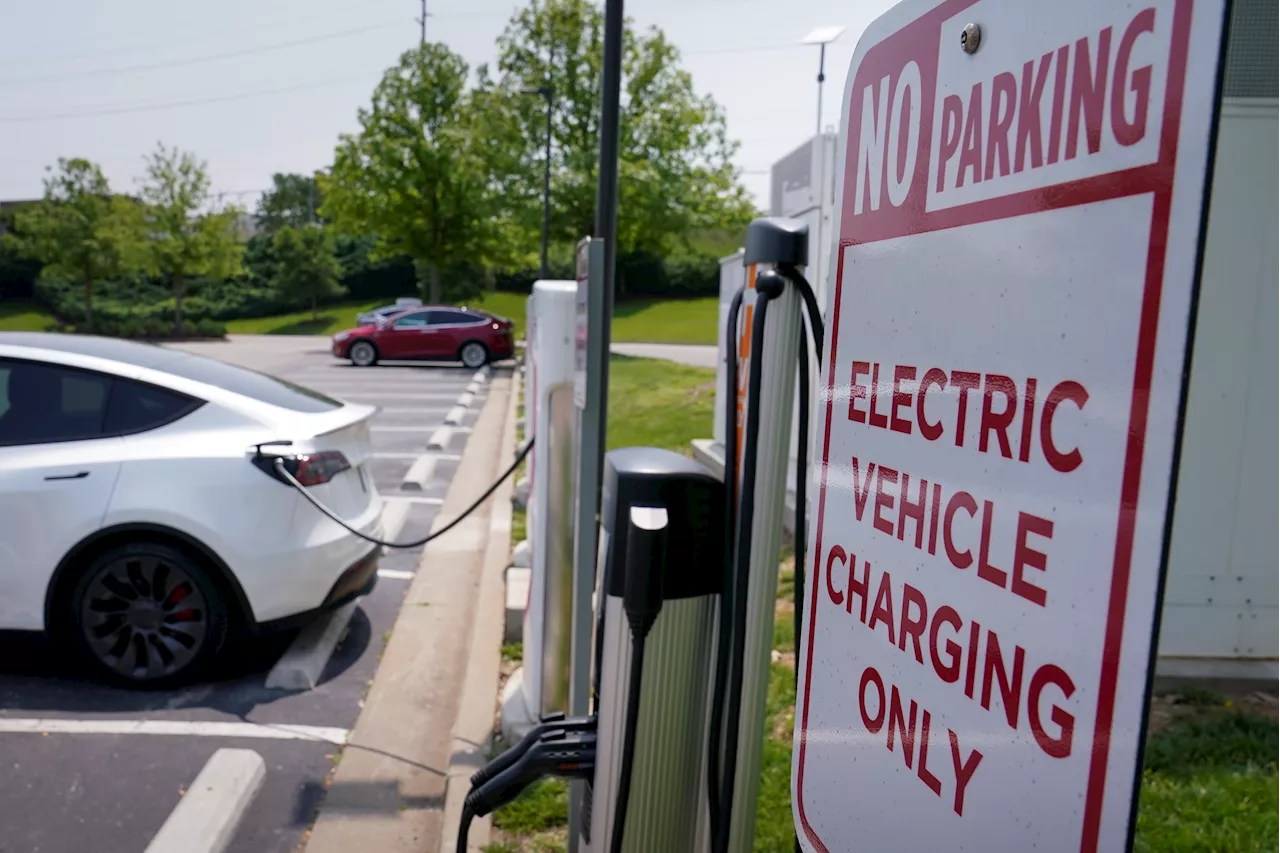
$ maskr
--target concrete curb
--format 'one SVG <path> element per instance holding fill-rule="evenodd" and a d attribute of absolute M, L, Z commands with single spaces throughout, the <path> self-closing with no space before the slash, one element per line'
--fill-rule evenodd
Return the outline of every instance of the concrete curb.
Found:
<path fill-rule="evenodd" d="M 434 431 L 428 439 L 427 446 L 428 450 L 442 450 L 446 449 L 451 439 L 453 431 L 449 426 L 441 426 Z"/>
<path fill-rule="evenodd" d="M 266 772 L 265 761 L 253 750 L 224 748 L 215 751 L 146 849 L 144 853 L 222 853 L 230 846 L 240 822 L 264 784 Z"/>
<path fill-rule="evenodd" d="M 401 491 L 423 491 L 434 476 L 437 458 L 434 454 L 426 453 L 417 458 L 406 473 L 400 485 Z"/>
<path fill-rule="evenodd" d="M 505 571 L 509 560 L 512 513 L 510 500 L 513 484 L 509 477 L 492 496 L 493 506 L 463 687 L 452 735 L 453 748 L 446 774 L 446 793 L 440 843 L 440 853 L 452 852 L 456 846 L 456 835 L 471 776 L 486 762 L 491 741 L 496 700 L 495 693 L 500 678 L 501 648 L 505 632 Z M 498 464 L 503 471 L 514 462 L 519 379 L 512 381 Z M 490 842 L 491 819 L 487 816 L 473 820 L 468 839 L 468 851 L 479 851 Z"/>
<path fill-rule="evenodd" d="M 272 689 L 298 690 L 302 691 L 314 689 L 319 682 L 322 672 L 341 638 L 359 602 L 354 600 L 307 626 L 298 635 L 268 674 L 264 687 Z"/>
<path fill-rule="evenodd" d="M 454 734 L 465 686 L 475 680 L 466 669 L 484 579 L 493 513 L 502 509 L 507 498 L 490 499 L 447 534 L 428 544 L 423 550 L 362 711 L 350 735 L 305 848 L 306 853 L 350 853 L 355 850 L 382 853 L 437 853 L 441 836 L 449 765 L 454 749 Z M 502 455 L 509 451 L 509 380 L 496 377 L 431 529 L 438 530 L 456 518 L 503 469 Z M 493 721 L 492 709 L 484 715 L 486 727 Z M 501 655 L 495 643 L 493 656 Z"/>

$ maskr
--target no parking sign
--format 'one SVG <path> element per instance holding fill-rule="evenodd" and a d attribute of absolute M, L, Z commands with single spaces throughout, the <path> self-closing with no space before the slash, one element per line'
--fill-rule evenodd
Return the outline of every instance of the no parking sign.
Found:
<path fill-rule="evenodd" d="M 1128 843 L 1165 544 L 1215 110 L 1224 7 L 1222 0 L 924 1 L 902 3 L 874 23 L 859 42 L 846 80 L 834 286 L 829 300 L 819 500 L 812 535 L 793 766 L 793 801 L 798 833 L 809 850 L 1118 850 Z"/>

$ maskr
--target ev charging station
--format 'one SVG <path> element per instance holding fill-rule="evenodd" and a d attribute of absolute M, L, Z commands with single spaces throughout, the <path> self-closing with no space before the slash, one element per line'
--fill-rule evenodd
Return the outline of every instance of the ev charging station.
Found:
<path fill-rule="evenodd" d="M 1128 850 L 1173 517 L 1204 244 L 1206 205 L 1221 69 L 1223 0 L 1154 0 L 1142 8 L 1007 0 L 903 0 L 864 32 L 849 68 L 833 162 L 836 190 L 826 262 L 814 265 L 814 229 L 802 219 L 759 219 L 748 228 L 743 251 L 723 261 L 716 441 L 725 447 L 722 478 L 696 462 L 652 448 L 616 449 L 591 468 L 599 447 L 578 450 L 568 712 L 540 714 L 530 734 L 474 777 L 466 815 L 485 815 L 544 774 L 574 779 L 569 849 L 597 853 L 744 853 L 752 849 L 778 565 L 789 472 L 796 465 L 797 608 L 802 608 L 791 798 L 799 848 L 809 851 L 955 849 Z M 578 439 L 603 432 L 586 414 L 602 389 L 608 337 L 592 337 L 608 316 L 590 290 L 608 280 L 589 240 L 580 247 L 579 281 L 558 357 L 577 365 Z M 546 419 L 548 362 L 531 368 L 538 447 L 560 421 Z M 537 482 L 554 462 L 537 455 L 532 502 L 549 511 Z M 812 524 L 805 524 L 807 484 L 817 486 Z M 540 306 L 531 311 L 531 330 L 548 322 Z M 544 515 L 529 535 L 547 536 Z"/>
<path fill-rule="evenodd" d="M 520 736 L 546 713 L 568 709 L 568 680 L 572 610 L 574 474 L 576 435 L 573 396 L 576 281 L 538 280 L 528 301 L 528 346 L 525 409 L 531 428 L 526 434 L 538 436 L 528 466 L 529 496 L 527 508 L 527 524 L 532 554 L 529 594 L 523 625 L 523 662 L 504 699 L 502 729 L 511 736 Z"/>

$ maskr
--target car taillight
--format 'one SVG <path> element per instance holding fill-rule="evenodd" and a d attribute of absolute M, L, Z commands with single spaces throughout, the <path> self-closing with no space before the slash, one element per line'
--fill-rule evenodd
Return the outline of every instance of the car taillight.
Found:
<path fill-rule="evenodd" d="M 281 480 L 274 466 L 276 458 L 282 460 L 286 471 L 304 486 L 312 486 L 326 483 L 342 472 L 351 468 L 350 463 L 340 451 L 324 451 L 319 453 L 282 456 L 273 456 L 263 455 L 254 457 L 254 463 L 267 473 Z"/>

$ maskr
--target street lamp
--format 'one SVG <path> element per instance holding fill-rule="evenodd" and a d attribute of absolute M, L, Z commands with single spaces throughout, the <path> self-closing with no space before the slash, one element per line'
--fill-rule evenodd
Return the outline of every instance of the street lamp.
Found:
<path fill-rule="evenodd" d="M 820 46 L 820 55 L 819 70 L 817 80 L 818 86 L 817 134 L 822 135 L 822 86 L 824 81 L 825 49 L 826 45 L 835 41 L 844 33 L 846 27 L 840 26 L 817 27 L 801 40 L 801 44 L 816 44 Z"/>
<path fill-rule="evenodd" d="M 543 197 L 543 217 L 540 278 L 549 279 L 548 249 L 549 239 L 550 202 L 551 151 L 552 137 L 553 91 L 550 86 L 544 85 L 522 90 L 523 95 L 538 95 L 546 99 L 546 126 Z"/>

